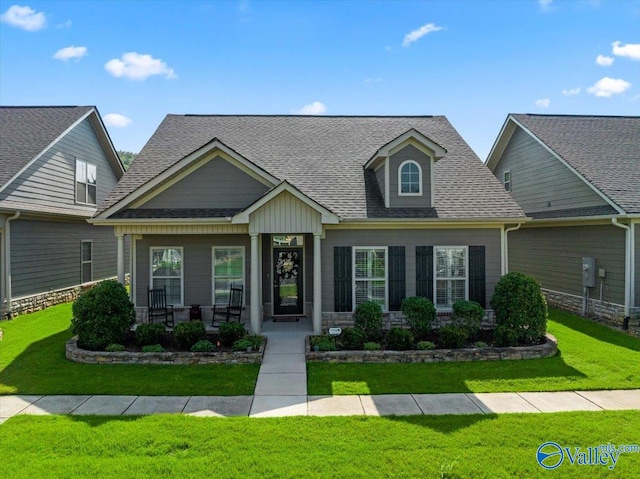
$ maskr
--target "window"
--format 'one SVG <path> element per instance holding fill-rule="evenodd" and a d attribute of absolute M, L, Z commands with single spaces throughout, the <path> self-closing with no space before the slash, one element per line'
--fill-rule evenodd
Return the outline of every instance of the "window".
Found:
<path fill-rule="evenodd" d="M 463 247 L 435 247 L 435 295 L 437 308 L 451 308 L 456 301 L 467 299 L 467 279 L 468 275 L 467 262 L 467 246 Z"/>
<path fill-rule="evenodd" d="M 183 250 L 179 247 L 151 247 L 151 277 L 152 289 L 166 287 L 167 297 L 167 303 L 179 306 L 183 304 L 182 294 L 183 288 Z"/>
<path fill-rule="evenodd" d="M 96 166 L 80 160 L 76 160 L 76 202 L 95 205 L 97 204 L 97 194 L 96 185 L 97 171 Z"/>
<path fill-rule="evenodd" d="M 92 282 L 92 240 L 82 240 L 81 243 L 81 283 Z"/>
<path fill-rule="evenodd" d="M 213 298 L 214 304 L 224 305 L 228 304 L 229 298 L 229 291 L 231 286 L 244 286 L 244 261 L 245 252 L 243 247 L 213 247 L 213 283 L 214 287 Z"/>
<path fill-rule="evenodd" d="M 507 192 L 511 192 L 511 174 L 510 170 L 506 170 L 503 174 L 503 181 L 504 187 Z"/>
<path fill-rule="evenodd" d="M 409 196 L 413 195 L 417 196 L 422 195 L 422 172 L 420 167 L 414 160 L 407 160 L 400 165 L 398 177 L 399 187 L 398 191 L 399 195 L 405 195 Z"/>
<path fill-rule="evenodd" d="M 354 306 L 356 306 L 367 301 L 373 301 L 381 305 L 381 307 L 386 311 L 387 283 L 387 247 L 363 248 L 354 247 L 353 250 L 354 271 L 355 271 L 353 284 L 354 292 L 353 296 L 355 301 Z"/>

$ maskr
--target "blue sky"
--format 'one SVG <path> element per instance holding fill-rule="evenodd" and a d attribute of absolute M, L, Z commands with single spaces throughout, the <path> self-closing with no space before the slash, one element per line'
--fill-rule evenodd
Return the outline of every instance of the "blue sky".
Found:
<path fill-rule="evenodd" d="M 97 105 L 117 149 L 139 151 L 167 113 L 232 114 L 445 115 L 484 161 L 508 113 L 635 115 L 640 114 L 640 0 L 585 0 L 455 1 L 324 1 L 68 1 L 0 0 L 0 103 L 4 105 Z"/>

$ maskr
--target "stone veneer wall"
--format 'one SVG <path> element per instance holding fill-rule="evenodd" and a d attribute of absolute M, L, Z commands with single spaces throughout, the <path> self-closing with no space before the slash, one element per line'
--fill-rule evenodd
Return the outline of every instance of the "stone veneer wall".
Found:
<path fill-rule="evenodd" d="M 354 312 L 322 312 L 322 328 L 326 331 L 332 327 L 354 327 Z M 383 328 L 388 330 L 392 327 L 408 327 L 405 316 L 400 312 L 388 312 L 383 314 Z M 493 310 L 485 310 L 485 315 L 481 324 L 481 329 L 490 329 L 495 327 L 495 320 Z M 435 323 L 436 328 L 441 327 L 451 322 L 451 312 L 438 312 Z"/>
<path fill-rule="evenodd" d="M 544 344 L 532 346 L 472 348 L 396 351 L 336 351 L 318 352 L 310 350 L 309 336 L 306 340 L 305 356 L 308 361 L 316 361 L 332 363 L 424 363 L 447 362 L 476 361 L 505 360 L 534 359 L 555 356 L 557 352 L 557 339 L 548 333 L 546 335 L 547 340 Z"/>
<path fill-rule="evenodd" d="M 164 364 L 187 365 L 222 364 L 261 364 L 266 344 L 266 338 L 258 352 L 222 352 L 198 353 L 182 351 L 176 352 L 149 353 L 139 352 L 118 352 L 90 351 L 78 348 L 76 336 L 66 342 L 66 358 L 74 362 L 90 364 Z"/>

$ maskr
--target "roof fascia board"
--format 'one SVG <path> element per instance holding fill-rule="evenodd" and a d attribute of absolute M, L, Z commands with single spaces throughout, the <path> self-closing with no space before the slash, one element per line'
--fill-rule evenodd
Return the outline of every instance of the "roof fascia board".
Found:
<path fill-rule="evenodd" d="M 169 219 L 165 218 L 129 219 L 104 219 L 92 218 L 87 220 L 90 224 L 101 226 L 113 226 L 136 225 L 174 226 L 177 225 L 194 225 L 227 224 L 231 224 L 231 218 L 228 217 L 224 218 L 173 218 Z"/>
<path fill-rule="evenodd" d="M 492 173 L 497 165 L 499 159 L 503 153 L 515 130 L 515 124 L 509 120 L 514 120 L 511 114 L 509 114 L 496 138 L 487 158 L 486 165 Z"/>
<path fill-rule="evenodd" d="M 616 218 L 619 220 L 623 220 L 631 217 L 624 215 L 623 216 L 617 215 L 601 215 L 599 216 L 577 217 L 573 217 L 538 219 L 534 219 L 525 226 L 528 227 L 560 226 L 576 225 L 597 224 L 611 224 L 611 219 Z"/>
<path fill-rule="evenodd" d="M 433 156 L 436 161 L 444 156 L 448 152 L 444 148 L 413 128 L 407 131 L 380 148 L 374 154 L 367 162 L 364 167 L 367 169 L 373 165 L 379 157 L 387 157 L 405 145 L 405 143 L 412 144 L 417 147 L 430 156 Z M 414 140 L 414 142 L 409 143 L 409 140 Z"/>

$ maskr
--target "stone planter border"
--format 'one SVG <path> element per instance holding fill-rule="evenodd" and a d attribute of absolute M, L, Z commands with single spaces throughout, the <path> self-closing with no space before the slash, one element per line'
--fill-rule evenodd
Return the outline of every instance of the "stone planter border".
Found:
<path fill-rule="evenodd" d="M 309 335 L 305 340 L 305 355 L 307 361 L 316 361 L 332 363 L 426 363 L 449 362 L 505 360 L 534 359 L 555 356 L 557 352 L 557 339 L 548 333 L 546 335 L 547 340 L 544 344 L 532 346 L 472 348 L 421 350 L 397 351 L 339 351 L 317 352 L 310 349 Z"/>
<path fill-rule="evenodd" d="M 76 336 L 66 342 L 66 358 L 75 362 L 89 364 L 160 364 L 189 365 L 220 364 L 261 364 L 266 344 L 266 337 L 259 351 L 253 352 L 221 352 L 199 353 L 182 351 L 157 353 L 135 352 L 117 352 L 91 351 L 78 348 Z"/>

